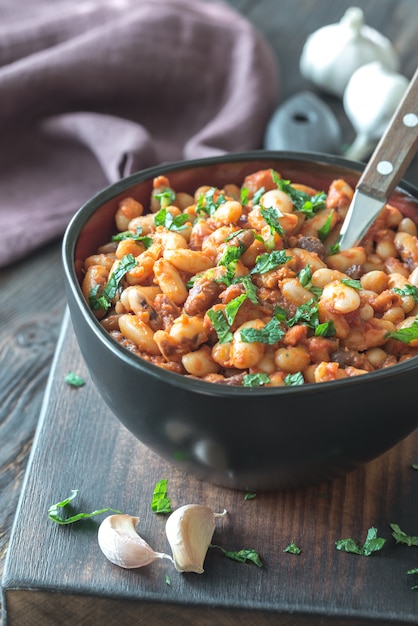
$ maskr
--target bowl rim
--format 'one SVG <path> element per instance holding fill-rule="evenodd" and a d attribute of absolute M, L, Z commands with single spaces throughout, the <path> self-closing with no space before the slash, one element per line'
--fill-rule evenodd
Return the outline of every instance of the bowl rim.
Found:
<path fill-rule="evenodd" d="M 160 175 L 175 171 L 225 163 L 236 163 L 254 160 L 261 161 L 282 160 L 299 162 L 304 161 L 313 162 L 317 165 L 337 167 L 350 170 L 352 174 L 360 175 L 365 166 L 362 162 L 347 159 L 341 156 L 315 152 L 278 151 L 270 150 L 254 150 L 164 163 L 143 169 L 106 186 L 91 197 L 76 211 L 66 227 L 62 241 L 62 260 L 66 282 L 84 320 L 95 335 L 111 352 L 125 363 L 139 372 L 144 372 L 173 386 L 205 395 L 231 397 L 244 396 L 278 396 L 292 394 L 314 395 L 329 390 L 336 390 L 341 386 L 346 387 L 367 385 L 377 379 L 383 381 L 394 374 L 394 368 L 398 374 L 417 367 L 418 355 L 394 366 L 357 376 L 319 383 L 307 383 L 303 385 L 270 387 L 247 387 L 213 383 L 173 372 L 149 362 L 130 352 L 114 339 L 102 326 L 90 309 L 82 293 L 75 269 L 74 256 L 79 232 L 99 207 L 133 186 Z M 418 202 L 418 189 L 408 182 L 402 179 L 395 188 Z"/>

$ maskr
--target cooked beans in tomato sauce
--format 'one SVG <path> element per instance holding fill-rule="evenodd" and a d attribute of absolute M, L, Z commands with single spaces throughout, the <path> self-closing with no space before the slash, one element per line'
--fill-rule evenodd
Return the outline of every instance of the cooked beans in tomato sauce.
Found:
<path fill-rule="evenodd" d="M 213 383 L 246 386 L 277 386 L 316 383 L 361 375 L 394 365 L 418 355 L 418 247 L 416 223 L 387 203 L 359 247 L 338 251 L 338 233 L 354 192 L 345 180 L 335 179 L 325 191 L 282 179 L 279 172 L 267 168 L 246 176 L 241 187 L 231 183 L 222 189 L 200 186 L 192 195 L 173 189 L 165 175 L 154 178 L 152 195 L 147 208 L 130 196 L 120 202 L 115 217 L 115 236 L 84 261 L 82 291 L 96 317 L 114 339 L 139 357 L 168 370 Z"/>

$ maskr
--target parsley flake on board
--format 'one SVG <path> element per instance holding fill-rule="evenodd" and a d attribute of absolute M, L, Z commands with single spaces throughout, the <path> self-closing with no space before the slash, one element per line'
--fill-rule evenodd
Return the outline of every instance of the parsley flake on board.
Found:
<path fill-rule="evenodd" d="M 77 388 L 81 387 L 86 384 L 85 383 L 85 382 L 80 376 L 73 372 L 70 372 L 65 376 L 64 381 L 70 386 L 72 386 Z"/>
<path fill-rule="evenodd" d="M 418 573 L 418 568 L 414 568 L 407 571 L 408 576 L 409 575 L 417 575 Z M 418 583 L 417 585 L 414 585 L 410 588 L 413 590 L 418 590 Z"/>
<path fill-rule="evenodd" d="M 107 283 L 102 292 L 99 293 L 100 284 L 96 284 L 94 288 L 90 291 L 89 298 L 89 302 L 92 310 L 97 310 L 101 308 L 106 311 L 110 306 L 112 301 L 116 294 L 120 282 L 127 272 L 133 269 L 137 265 L 137 261 L 132 254 L 126 254 L 121 260 L 114 272 L 110 275 Z"/>
<path fill-rule="evenodd" d="M 397 524 L 391 523 L 390 526 L 392 530 L 392 535 L 398 544 L 399 543 L 405 544 L 409 546 L 418 546 L 418 536 L 412 536 L 408 535 L 403 531 L 400 528 Z"/>
<path fill-rule="evenodd" d="M 261 560 L 260 556 L 255 550 L 251 549 L 242 549 L 238 551 L 229 551 L 218 545 L 210 544 L 210 548 L 217 548 L 222 551 L 225 556 L 233 560 L 243 563 L 247 561 L 251 561 L 260 568 L 264 566 Z"/>
<path fill-rule="evenodd" d="M 243 378 L 243 386 L 248 387 L 257 387 L 262 386 L 271 382 L 270 378 L 267 374 L 262 372 L 263 373 L 245 374 Z"/>
<path fill-rule="evenodd" d="M 255 492 L 248 490 L 247 490 L 244 496 L 244 500 L 251 500 L 255 498 L 257 494 Z"/>
<path fill-rule="evenodd" d="M 297 555 L 301 554 L 302 550 L 292 541 L 283 551 L 284 552 L 293 554 Z"/>
<path fill-rule="evenodd" d="M 172 512 L 170 500 L 167 495 L 167 479 L 162 479 L 157 482 L 154 488 L 152 499 L 151 506 L 152 511 L 158 514 L 169 514 Z"/>
<path fill-rule="evenodd" d="M 344 539 L 336 541 L 335 543 L 337 550 L 343 551 L 364 556 L 369 556 L 373 553 L 382 549 L 387 539 L 377 537 L 377 528 L 372 527 L 368 530 L 365 543 L 361 545 L 351 538 Z"/>
<path fill-rule="evenodd" d="M 121 511 L 109 508 L 105 508 L 88 513 L 79 513 L 64 517 L 65 509 L 78 494 L 78 490 L 72 490 L 69 497 L 57 503 L 50 506 L 48 510 L 48 515 L 51 520 L 61 525 L 66 525 L 101 514 L 105 512 L 112 512 L 120 515 Z"/>

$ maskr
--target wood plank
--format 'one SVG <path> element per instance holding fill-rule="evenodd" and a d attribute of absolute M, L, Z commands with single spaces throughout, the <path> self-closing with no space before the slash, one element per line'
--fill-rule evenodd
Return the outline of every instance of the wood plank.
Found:
<path fill-rule="evenodd" d="M 244 493 L 218 487 L 188 476 L 144 447 L 114 418 L 98 396 L 86 370 L 71 327 L 66 318 L 54 362 L 13 531 L 2 584 L 7 621 L 10 626 L 55 624 L 59 614 L 60 624 L 95 623 L 102 619 L 108 624 L 120 624 L 129 619 L 156 624 L 249 624 L 320 625 L 415 624 L 418 613 L 418 594 L 410 589 L 414 579 L 405 572 L 418 565 L 416 548 L 395 544 L 388 524 L 395 522 L 409 534 L 418 534 L 418 511 L 415 505 L 418 475 L 410 466 L 417 461 L 418 430 L 383 456 L 341 479 L 308 488 L 277 493 L 260 493 L 252 500 L 244 500 Z M 47 518 L 47 507 L 70 494 L 71 489 L 79 488 L 78 508 L 87 512 L 107 505 L 140 517 L 140 532 L 156 550 L 169 551 L 164 529 L 165 519 L 150 510 L 153 487 L 160 478 L 167 478 L 173 508 L 192 502 L 206 504 L 219 511 L 228 509 L 228 517 L 218 519 L 213 542 L 231 550 L 254 548 L 263 556 L 264 568 L 227 559 L 218 549 L 209 549 L 203 575 L 177 573 L 168 561 L 158 561 L 141 570 L 123 570 L 109 563 L 98 549 L 96 535 L 100 517 L 70 526 L 58 526 Z M 368 527 L 375 526 L 388 541 L 382 551 L 368 558 L 336 551 L 335 540 L 347 537 L 364 540 Z M 69 370 L 77 372 L 88 382 L 79 390 L 65 385 L 64 378 Z M 293 539 L 303 550 L 299 556 L 282 552 Z M 166 585 L 165 574 L 169 575 L 172 585 Z"/>

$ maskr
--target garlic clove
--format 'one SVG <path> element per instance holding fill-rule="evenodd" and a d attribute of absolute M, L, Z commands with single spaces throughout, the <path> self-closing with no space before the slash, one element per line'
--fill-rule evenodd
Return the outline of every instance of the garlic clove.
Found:
<path fill-rule="evenodd" d="M 344 92 L 343 101 L 344 110 L 356 133 L 356 138 L 345 154 L 346 158 L 361 160 L 368 156 L 372 151 L 385 131 L 410 82 L 405 76 L 387 69 L 381 62 L 373 62 L 364 65 L 353 73 Z"/>
<path fill-rule="evenodd" d="M 326 92 L 342 97 L 349 80 L 353 73 L 360 67 L 367 63 L 379 61 L 390 70 L 397 71 L 399 64 L 398 55 L 390 40 L 374 29 L 365 24 L 363 11 L 358 7 L 349 7 L 339 22 L 323 26 L 309 35 L 304 44 L 299 62 L 300 71 L 303 77 L 308 79 Z"/>
<path fill-rule="evenodd" d="M 99 528 L 98 535 L 98 540 L 99 546 L 106 558 L 114 564 L 127 569 L 143 567 L 149 564 L 159 558 L 167 558 L 172 561 L 170 556 L 163 553 L 155 552 L 142 537 L 139 536 L 135 529 L 140 518 L 124 514 L 116 514 L 108 516 L 104 519 Z"/>
<path fill-rule="evenodd" d="M 189 504 L 176 509 L 167 520 L 166 525 L 166 533 L 173 555 L 174 566 L 178 572 L 192 572 L 200 574 L 204 572 L 203 566 L 205 558 L 215 530 L 215 518 L 226 514 L 226 510 L 221 514 L 212 512 L 214 511 L 206 506 L 194 504 Z"/>

